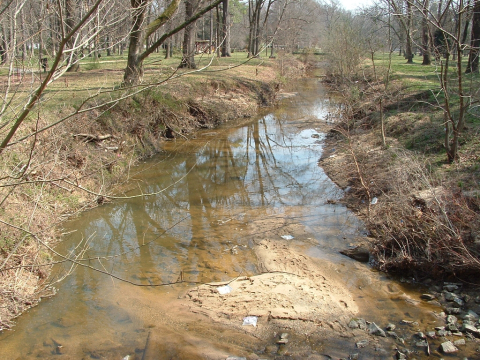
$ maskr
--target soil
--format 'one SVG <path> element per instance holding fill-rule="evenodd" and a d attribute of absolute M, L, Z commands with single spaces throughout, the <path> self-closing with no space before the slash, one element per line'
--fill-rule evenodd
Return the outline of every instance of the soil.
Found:
<path fill-rule="evenodd" d="M 189 306 L 193 312 L 199 311 L 220 323 L 235 327 L 241 327 L 243 318 L 247 316 L 259 317 L 257 328 L 252 328 L 256 335 L 266 338 L 277 320 L 291 320 L 291 326 L 303 332 L 315 330 L 332 331 L 328 323 L 341 333 L 345 331 L 344 325 L 357 313 L 358 309 L 350 293 L 336 273 L 334 267 L 327 262 L 314 261 L 300 252 L 291 241 L 278 239 L 285 232 L 284 219 L 274 218 L 269 220 L 262 220 L 250 225 L 248 231 L 257 244 L 254 248 L 257 258 L 259 268 L 264 270 L 262 274 L 248 277 L 241 276 L 228 283 L 205 284 L 195 288 L 188 292 L 186 296 L 190 303 Z M 291 224 L 288 228 L 293 237 L 298 238 L 304 233 L 300 225 Z M 224 295 L 219 294 L 218 287 L 228 285 L 231 289 L 231 293 Z M 263 233 L 259 239 L 258 234 L 261 228 Z"/>

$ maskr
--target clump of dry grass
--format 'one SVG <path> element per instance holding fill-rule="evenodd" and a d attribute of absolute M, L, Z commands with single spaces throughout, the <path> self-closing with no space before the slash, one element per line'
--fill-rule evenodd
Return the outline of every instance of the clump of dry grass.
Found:
<path fill-rule="evenodd" d="M 465 277 L 480 270 L 480 259 L 475 239 L 472 235 L 480 230 L 480 217 L 476 198 L 466 198 L 461 191 L 455 190 L 442 181 L 433 178 L 421 157 L 404 151 L 389 151 L 398 159 L 389 166 L 388 175 L 389 189 L 380 196 L 377 204 L 371 207 L 371 221 L 368 221 L 368 227 L 375 239 L 373 250 L 377 267 L 385 271 L 399 271 L 420 276 L 444 276 L 453 275 Z"/>

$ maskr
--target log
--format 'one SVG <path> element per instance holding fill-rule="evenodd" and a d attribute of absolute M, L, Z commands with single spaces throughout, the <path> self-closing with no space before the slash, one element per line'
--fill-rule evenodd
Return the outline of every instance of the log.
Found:
<path fill-rule="evenodd" d="M 86 142 L 96 141 L 94 142 L 96 142 L 105 140 L 111 138 L 113 138 L 113 135 L 109 134 L 101 135 L 96 135 L 84 133 L 79 133 L 81 134 L 76 134 L 72 136 L 75 138 L 84 138 Z"/>

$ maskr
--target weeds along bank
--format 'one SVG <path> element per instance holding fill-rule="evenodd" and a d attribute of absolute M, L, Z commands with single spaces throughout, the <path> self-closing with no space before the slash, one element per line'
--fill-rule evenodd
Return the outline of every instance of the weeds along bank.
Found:
<path fill-rule="evenodd" d="M 135 88 L 130 93 L 117 101 L 108 87 L 115 89 L 115 81 L 120 82 L 123 74 L 121 69 L 92 69 L 70 74 L 51 86 L 26 126 L 20 129 L 12 143 L 1 155 L 0 190 L 0 330 L 10 328 L 13 324 L 12 319 L 38 303 L 40 297 L 54 295 L 54 280 L 49 277 L 53 262 L 68 260 L 55 252 L 54 245 L 61 236 L 61 222 L 80 212 L 109 200 L 116 187 L 127 181 L 130 170 L 138 161 L 161 151 L 162 141 L 194 136 L 195 131 L 202 128 L 211 128 L 231 120 L 255 115 L 259 106 L 272 105 L 279 88 L 289 80 L 303 76 L 305 66 L 291 57 L 278 60 L 256 60 L 227 71 L 225 66 L 212 66 L 207 70 L 164 82 L 157 86 L 148 86 L 142 92 Z M 172 73 L 171 67 L 147 68 L 145 78 L 152 83 L 159 72 Z M 50 128 L 48 126 L 64 118 L 65 120 Z M 77 109 L 91 108 L 83 113 Z M 27 135 L 33 135 L 24 140 L 20 140 Z M 45 130 L 35 134 L 39 128 Z"/>
<path fill-rule="evenodd" d="M 374 66 L 369 59 L 347 77 L 330 75 L 326 81 L 345 99 L 343 118 L 335 124 L 328 137 L 330 146 L 321 161 L 328 174 L 346 191 L 345 201 L 364 218 L 372 237 L 371 248 L 376 268 L 421 280 L 459 279 L 478 284 L 477 276 L 480 270 L 480 219 L 479 215 L 480 143 L 478 136 L 480 125 L 475 106 L 469 107 L 465 119 L 465 127 L 460 131 L 458 158 L 453 162 L 448 162 L 445 141 L 452 142 L 452 134 L 446 137 L 446 128 L 451 125 L 445 115 L 445 92 L 449 95 L 449 109 L 454 119 L 460 112 L 459 96 L 455 89 L 458 79 L 453 71 L 448 76 L 449 88 L 447 92 L 437 80 L 440 66 L 422 66 L 420 58 L 416 63 L 407 65 L 404 57 L 394 56 L 390 60 L 388 55 L 376 57 Z M 480 81 L 478 73 L 465 78 L 465 94 L 469 91 L 470 100 L 475 103 Z"/>

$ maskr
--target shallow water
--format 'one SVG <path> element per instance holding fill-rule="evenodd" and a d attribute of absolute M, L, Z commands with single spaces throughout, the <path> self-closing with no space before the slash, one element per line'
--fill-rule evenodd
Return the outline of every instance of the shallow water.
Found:
<path fill-rule="evenodd" d="M 266 346 L 261 340 L 254 341 L 247 334 L 209 322 L 203 317 L 173 306 L 176 299 L 197 283 L 228 280 L 240 275 L 258 274 L 252 239 L 243 232 L 249 221 L 275 216 L 286 216 L 304 226 L 308 237 L 293 240 L 305 253 L 322 261 L 333 262 L 339 274 L 352 292 L 361 312 L 359 316 L 383 324 L 404 318 L 419 321 L 423 329 L 436 321 L 428 312 L 435 309 L 408 300 L 419 296 L 418 289 L 408 289 L 376 272 L 339 254 L 338 250 L 348 247 L 356 236 L 365 235 L 362 223 L 343 205 L 326 203 L 342 197 L 342 190 L 329 180 L 317 163 L 322 154 L 324 134 L 315 125 L 318 119 L 332 120 L 337 106 L 329 97 L 319 82 L 311 79 L 305 82 L 296 96 L 283 100 L 281 106 L 270 110 L 252 120 L 232 123 L 225 127 L 200 133 L 195 140 L 167 142 L 164 147 L 164 152 L 131 171 L 127 187 L 119 196 L 128 196 L 87 212 L 65 224 L 65 232 L 69 233 L 57 248 L 58 252 L 78 260 L 76 264 L 66 262 L 55 269 L 55 279 L 66 278 L 57 284 L 58 293 L 21 317 L 14 330 L 0 335 L 1 359 L 84 359 L 96 358 L 103 359 L 142 358 L 150 328 L 159 329 L 155 341 L 160 359 L 227 358 L 223 354 L 260 352 Z M 313 350 L 329 351 L 330 346 L 355 348 L 345 341 L 307 343 Z M 157 286 L 182 280 L 181 285 Z"/>

